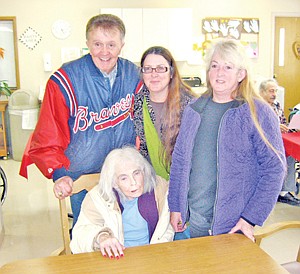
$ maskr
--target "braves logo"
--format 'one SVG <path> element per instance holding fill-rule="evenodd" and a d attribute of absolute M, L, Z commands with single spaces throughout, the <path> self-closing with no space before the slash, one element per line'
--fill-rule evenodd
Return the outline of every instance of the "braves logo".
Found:
<path fill-rule="evenodd" d="M 75 123 L 73 129 L 74 134 L 78 131 L 85 131 L 89 127 L 94 124 L 95 131 L 100 131 L 110 127 L 113 127 L 123 122 L 128 118 L 133 119 L 132 115 L 133 109 L 134 95 L 127 94 L 126 98 L 122 98 L 119 102 L 117 102 L 110 108 L 104 108 L 98 113 L 91 111 L 89 113 L 88 107 L 83 106 L 79 106 L 75 118 Z"/>

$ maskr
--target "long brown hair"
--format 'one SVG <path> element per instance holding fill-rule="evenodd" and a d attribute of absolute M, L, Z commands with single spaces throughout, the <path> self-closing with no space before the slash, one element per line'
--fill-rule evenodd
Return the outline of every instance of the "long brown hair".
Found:
<path fill-rule="evenodd" d="M 144 61 L 149 54 L 153 54 L 162 56 L 168 63 L 170 67 L 170 80 L 168 88 L 168 94 L 163 112 L 163 120 L 162 125 L 163 129 L 162 140 L 161 140 L 163 145 L 162 152 L 162 158 L 167 168 L 171 162 L 171 157 L 179 130 L 181 119 L 181 114 L 180 95 L 184 92 L 192 94 L 191 88 L 183 82 L 180 76 L 175 60 L 169 50 L 163 47 L 159 46 L 153 46 L 146 50 L 143 54 L 141 60 L 141 67 L 143 67 Z"/>

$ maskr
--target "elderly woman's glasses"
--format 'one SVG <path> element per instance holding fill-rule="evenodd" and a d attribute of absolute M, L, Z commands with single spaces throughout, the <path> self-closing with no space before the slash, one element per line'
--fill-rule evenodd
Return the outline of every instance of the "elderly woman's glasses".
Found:
<path fill-rule="evenodd" d="M 154 70 L 157 73 L 164 73 L 168 71 L 168 67 L 162 66 L 158 66 L 154 68 L 150 66 L 145 66 L 141 68 L 141 72 L 147 74 L 149 74 L 153 72 Z"/>

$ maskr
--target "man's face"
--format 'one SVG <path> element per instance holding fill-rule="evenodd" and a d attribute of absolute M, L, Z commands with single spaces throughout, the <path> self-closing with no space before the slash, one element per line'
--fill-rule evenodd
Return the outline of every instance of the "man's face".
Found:
<path fill-rule="evenodd" d="M 277 85 L 277 84 L 273 82 L 269 82 L 266 87 L 266 89 L 262 94 L 263 98 L 271 105 L 273 104 L 276 99 L 278 86 Z"/>
<path fill-rule="evenodd" d="M 121 35 L 119 30 L 115 28 L 108 30 L 103 29 L 99 27 L 93 29 L 89 32 L 87 41 L 87 45 L 90 51 L 90 53 L 95 64 L 100 70 L 108 74 L 112 71 L 117 62 L 119 55 L 124 44 L 122 40 Z"/>

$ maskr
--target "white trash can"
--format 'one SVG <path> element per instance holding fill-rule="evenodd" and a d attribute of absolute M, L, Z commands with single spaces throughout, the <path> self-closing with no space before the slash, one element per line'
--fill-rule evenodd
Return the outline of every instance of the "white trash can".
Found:
<path fill-rule="evenodd" d="M 15 90 L 9 98 L 8 106 L 8 110 L 10 125 L 11 148 L 12 154 L 12 158 L 17 161 L 21 161 L 28 140 L 36 125 L 38 119 L 39 113 L 39 102 L 37 97 L 33 95 L 30 91 L 22 90 Z"/>

